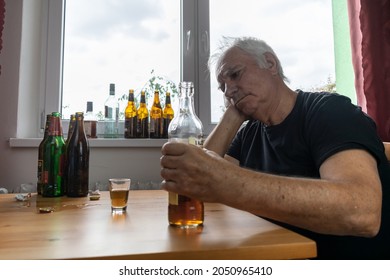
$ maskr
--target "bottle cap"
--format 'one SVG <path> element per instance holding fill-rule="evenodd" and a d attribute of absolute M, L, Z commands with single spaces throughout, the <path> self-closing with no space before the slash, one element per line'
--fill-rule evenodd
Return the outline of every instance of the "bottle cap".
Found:
<path fill-rule="evenodd" d="M 110 95 L 115 95 L 115 85 L 116 84 L 112 83 L 110 85 Z"/>
<path fill-rule="evenodd" d="M 92 101 L 88 101 L 87 103 L 87 107 L 86 112 L 93 112 L 93 102 Z"/>

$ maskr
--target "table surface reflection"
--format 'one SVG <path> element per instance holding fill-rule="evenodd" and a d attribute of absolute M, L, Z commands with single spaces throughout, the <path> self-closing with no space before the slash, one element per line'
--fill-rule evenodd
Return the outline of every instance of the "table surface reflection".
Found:
<path fill-rule="evenodd" d="M 14 194 L 0 195 L 0 259 L 298 259 L 316 257 L 316 246 L 315 242 L 298 234 L 269 222 L 249 213 L 216 203 L 205 203 L 205 225 L 196 229 L 181 229 L 169 226 L 167 220 L 167 192 L 159 190 L 139 190 L 130 192 L 127 215 L 111 215 L 109 193 L 102 191 L 100 200 L 92 201 L 88 197 L 80 198 L 44 198 L 34 193 L 28 202 L 17 201 Z M 39 208 L 51 207 L 55 210 L 50 213 L 40 213 Z"/>

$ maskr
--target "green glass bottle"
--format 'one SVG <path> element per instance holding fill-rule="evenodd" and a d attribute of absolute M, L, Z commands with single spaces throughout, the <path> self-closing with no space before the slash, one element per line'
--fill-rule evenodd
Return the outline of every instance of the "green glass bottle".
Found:
<path fill-rule="evenodd" d="M 39 196 L 42 192 L 43 183 L 44 155 L 44 146 L 47 141 L 48 137 L 49 128 L 50 124 L 51 114 L 46 115 L 46 121 L 44 133 L 44 136 L 39 146 L 38 151 L 37 178 L 37 192 Z"/>
<path fill-rule="evenodd" d="M 63 136 L 61 121 L 61 115 L 57 112 L 53 112 L 51 117 L 48 134 L 48 138 L 44 145 L 43 154 L 44 158 L 43 163 L 43 179 L 42 196 L 47 197 L 58 197 L 64 195 L 64 165 L 65 143 Z"/>
<path fill-rule="evenodd" d="M 77 112 L 76 115 L 76 123 L 75 121 L 73 132 L 69 141 L 66 147 L 66 157 L 67 161 L 66 168 L 66 188 L 67 192 L 66 195 L 70 197 L 84 197 L 88 195 L 89 187 L 89 144 L 85 133 L 84 126 L 84 117 L 83 112 Z"/>

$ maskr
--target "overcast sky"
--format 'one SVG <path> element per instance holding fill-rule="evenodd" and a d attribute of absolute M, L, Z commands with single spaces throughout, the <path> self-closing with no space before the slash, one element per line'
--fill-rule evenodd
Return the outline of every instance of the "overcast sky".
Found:
<path fill-rule="evenodd" d="M 64 113 L 65 118 L 75 111 L 85 110 L 87 100 L 94 101 L 94 112 L 103 111 L 103 104 L 108 95 L 109 83 L 115 83 L 118 95 L 126 94 L 131 87 L 139 91 L 148 80 L 152 69 L 159 75 L 166 76 L 178 84 L 179 80 L 180 51 L 179 46 L 180 31 L 179 24 L 180 0 L 67 0 L 65 40 L 64 87 L 63 107 L 71 106 Z M 299 88 L 308 89 L 325 83 L 329 76 L 334 79 L 334 62 L 331 5 L 331 0 L 210 0 L 210 39 L 212 52 L 221 36 L 251 36 L 263 39 L 271 46 L 279 57 L 285 73 L 291 82 L 289 86 L 293 89 Z"/>

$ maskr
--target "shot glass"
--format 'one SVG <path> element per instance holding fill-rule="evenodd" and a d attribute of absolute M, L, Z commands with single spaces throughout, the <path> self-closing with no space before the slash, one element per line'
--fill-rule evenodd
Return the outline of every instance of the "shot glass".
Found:
<path fill-rule="evenodd" d="M 127 178 L 111 178 L 113 179 L 109 179 L 109 189 L 111 201 L 111 207 L 112 213 L 122 213 L 126 212 L 128 199 L 129 190 L 130 190 L 131 179 Z"/>

